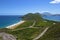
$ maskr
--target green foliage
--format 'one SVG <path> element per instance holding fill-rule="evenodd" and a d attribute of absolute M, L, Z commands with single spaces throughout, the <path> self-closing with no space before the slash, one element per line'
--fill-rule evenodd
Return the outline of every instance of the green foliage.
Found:
<path fill-rule="evenodd" d="M 37 40 L 60 40 L 60 23 L 56 23 L 58 24 L 54 25 L 51 27 L 50 28 L 46 33 L 44 36 Z"/>
<path fill-rule="evenodd" d="M 36 20 L 34 21 L 42 20 L 42 18 L 40 14 L 38 13 L 32 14 L 34 13 L 29 13 L 23 16 L 24 21 L 25 20 Z"/>
<path fill-rule="evenodd" d="M 26 29 L 13 31 L 9 33 L 17 37 L 17 40 L 31 40 L 37 36 L 38 36 L 38 34 L 42 32 L 44 29 L 45 28 L 28 28 Z"/>
<path fill-rule="evenodd" d="M 0 37 L 0 40 L 2 40 L 2 37 Z"/>
<path fill-rule="evenodd" d="M 0 28 L 0 32 L 10 32 L 11 30 L 6 28 L 2 28 L 1 30 Z"/>
<path fill-rule="evenodd" d="M 16 29 L 28 27 L 32 25 L 33 23 L 33 21 L 27 21 L 22 24 L 18 26 L 17 27 Z"/>
<path fill-rule="evenodd" d="M 60 39 L 60 23 L 54 22 L 55 21 L 51 21 L 44 19 L 42 19 L 41 15 L 38 13 L 32 14 L 34 13 L 29 13 L 27 14 L 22 17 L 23 19 L 23 20 L 27 21 L 22 24 L 18 26 L 16 27 L 18 28 L 13 29 L 13 30 L 5 28 L 1 29 L 0 28 L 0 32 L 5 32 L 11 34 L 15 36 L 17 40 L 31 40 L 40 34 L 46 27 L 50 27 L 46 33 L 39 39 L 37 40 L 60 40 L 59 37 Z M 32 26 L 35 20 L 35 22 L 36 22 L 34 26 L 35 27 L 37 28 L 27 28 L 26 27 Z M 20 31 L 21 28 L 26 28 L 21 30 Z M 57 23 L 55 25 L 52 23 Z M 15 29 L 19 29 L 19 30 L 17 30 Z M 14 30 L 16 31 L 13 31 Z"/>
<path fill-rule="evenodd" d="M 37 21 L 35 27 L 48 27 L 52 26 L 54 22 L 46 21 Z"/>

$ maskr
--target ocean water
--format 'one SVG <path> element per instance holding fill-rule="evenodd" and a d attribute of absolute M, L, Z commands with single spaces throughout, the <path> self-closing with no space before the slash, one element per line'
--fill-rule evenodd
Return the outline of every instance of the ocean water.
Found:
<path fill-rule="evenodd" d="M 46 16 L 46 15 L 42 17 L 45 19 L 51 20 L 55 21 L 60 22 L 60 16 L 59 15 L 53 16 L 55 15 L 50 15 Z"/>
<path fill-rule="evenodd" d="M 16 15 L 14 16 L 8 15 L 10 16 L 0 16 L 0 28 L 4 28 L 8 26 L 18 22 L 22 20 L 22 18 L 19 18 L 21 17 Z"/>
<path fill-rule="evenodd" d="M 4 28 L 8 26 L 18 22 L 22 20 L 21 16 L 16 16 L 18 15 L 13 16 L 9 15 L 10 16 L 1 16 L 0 14 L 0 28 Z M 53 16 L 49 15 L 51 16 L 41 16 L 45 19 L 56 21 L 60 22 L 60 16 Z"/>

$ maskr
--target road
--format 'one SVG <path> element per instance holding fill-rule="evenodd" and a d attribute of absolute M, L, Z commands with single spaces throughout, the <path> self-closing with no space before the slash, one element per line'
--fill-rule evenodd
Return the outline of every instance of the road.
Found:
<path fill-rule="evenodd" d="M 25 29 L 30 28 L 42 28 L 40 27 L 24 27 L 26 28 L 15 29 L 11 31 L 16 31 Z"/>
<path fill-rule="evenodd" d="M 2 32 L 1 34 L 0 32 L 0 37 L 4 38 L 2 39 L 5 40 L 16 40 L 16 39 L 13 35 Z M 36 37 L 32 40 L 37 40 L 43 36 L 49 28 L 50 27 L 47 27 L 43 30 L 45 31 L 41 31 L 43 32 L 41 33 Z M 23 28 L 12 30 L 13 31 L 21 30 L 29 28 L 42 28 L 40 27 L 34 27 L 35 23 L 36 24 L 35 20 L 34 22 L 31 26 Z"/>
<path fill-rule="evenodd" d="M 43 36 L 49 28 L 49 27 L 46 28 L 44 28 L 46 29 L 35 38 L 32 40 L 37 40 Z"/>
<path fill-rule="evenodd" d="M 36 23 L 36 22 L 35 20 L 31 26 L 28 27 L 34 27 Z"/>
<path fill-rule="evenodd" d="M 36 23 L 36 21 L 34 21 L 32 25 L 28 27 L 21 28 L 13 30 L 11 31 L 16 31 L 25 29 L 30 28 L 41 28 L 39 27 L 34 27 Z"/>

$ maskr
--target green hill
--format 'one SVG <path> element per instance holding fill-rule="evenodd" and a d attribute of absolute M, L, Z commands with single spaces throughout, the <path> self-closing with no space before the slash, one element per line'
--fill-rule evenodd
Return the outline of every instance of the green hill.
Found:
<path fill-rule="evenodd" d="M 10 34 L 12 34 L 15 38 L 16 36 L 16 40 L 32 40 L 37 37 L 39 36 L 37 35 L 40 35 L 48 26 L 49 28 L 44 35 L 40 38 L 37 40 L 60 40 L 60 23 L 57 22 L 44 19 L 40 16 L 42 15 L 38 13 L 29 13 L 25 15 L 21 18 L 26 21 L 27 22 L 25 22 L 22 24 L 18 26 L 16 27 L 18 28 L 12 29 L 8 29 L 6 28 L 0 29 L 0 33 L 3 32 Z"/>

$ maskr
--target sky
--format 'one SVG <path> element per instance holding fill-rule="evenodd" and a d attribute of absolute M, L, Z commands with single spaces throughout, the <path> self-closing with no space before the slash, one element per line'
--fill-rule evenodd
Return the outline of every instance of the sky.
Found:
<path fill-rule="evenodd" d="M 33 13 L 37 12 L 41 13 L 46 12 L 50 12 L 52 14 L 60 14 L 60 0 L 0 0 L 0 15 L 23 15 L 29 13 Z"/>

